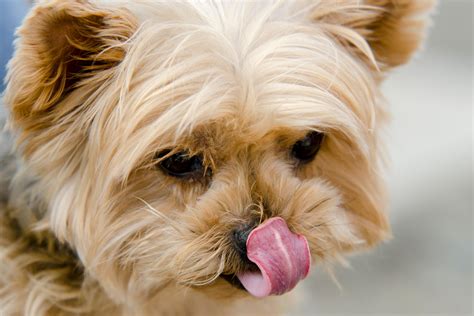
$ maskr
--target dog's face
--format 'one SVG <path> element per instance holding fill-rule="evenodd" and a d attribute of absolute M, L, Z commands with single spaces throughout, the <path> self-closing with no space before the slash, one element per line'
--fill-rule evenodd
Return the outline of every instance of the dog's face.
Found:
<path fill-rule="evenodd" d="M 55 1 L 37 5 L 20 30 L 16 54 L 10 65 L 6 103 L 11 109 L 13 126 L 18 129 L 26 160 L 40 176 L 50 211 L 43 219 L 60 239 L 69 242 L 88 271 L 116 298 L 151 295 L 172 283 L 232 296 L 243 292 L 223 279 L 238 285 L 237 278 L 255 295 L 244 276 L 250 272 L 264 273 L 269 290 L 262 295 L 285 292 L 306 275 L 308 248 L 313 264 L 338 257 L 342 252 L 373 245 L 388 235 L 384 188 L 381 178 L 382 148 L 379 134 L 386 117 L 378 86 L 385 71 L 406 61 L 420 41 L 422 22 L 416 17 L 431 1 L 327 1 L 312 4 L 236 3 L 171 4 L 146 2 L 129 4 L 90 4 L 83 1 Z M 267 260 L 290 267 L 287 272 L 275 272 Z M 271 279 L 280 277 L 292 284 L 276 288 Z M 249 255 L 254 250 L 268 256 Z"/>

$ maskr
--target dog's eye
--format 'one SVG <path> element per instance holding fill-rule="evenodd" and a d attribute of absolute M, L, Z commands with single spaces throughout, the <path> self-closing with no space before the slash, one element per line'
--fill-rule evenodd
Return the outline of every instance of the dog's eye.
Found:
<path fill-rule="evenodd" d="M 174 177 L 183 178 L 199 178 L 205 175 L 210 172 L 204 166 L 202 156 L 199 155 L 191 156 L 185 151 L 182 151 L 160 160 L 157 166 L 167 174 Z M 160 159 L 170 153 L 169 149 L 161 152 L 156 155 L 156 159 Z"/>
<path fill-rule="evenodd" d="M 324 137 L 323 133 L 313 131 L 308 133 L 304 138 L 298 141 L 293 145 L 292 149 L 292 153 L 293 157 L 294 157 L 302 162 L 308 162 L 314 159 L 320 148 Z"/>

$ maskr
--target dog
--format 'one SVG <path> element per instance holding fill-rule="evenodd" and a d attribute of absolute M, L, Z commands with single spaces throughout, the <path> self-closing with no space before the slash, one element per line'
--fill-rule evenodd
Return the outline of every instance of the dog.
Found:
<path fill-rule="evenodd" d="M 329 267 L 351 252 L 367 249 L 390 237 L 384 176 L 385 162 L 383 135 L 390 115 L 380 89 L 381 82 L 392 69 L 407 62 L 423 41 L 432 0 L 419 0 L 205 1 L 193 2 L 100 0 L 54 0 L 37 2 L 17 32 L 16 51 L 9 64 L 3 101 L 8 113 L 6 130 L 2 135 L 0 225 L 0 315 L 257 315 L 282 313 L 288 308 L 292 291 L 310 272 L 310 268 Z"/>

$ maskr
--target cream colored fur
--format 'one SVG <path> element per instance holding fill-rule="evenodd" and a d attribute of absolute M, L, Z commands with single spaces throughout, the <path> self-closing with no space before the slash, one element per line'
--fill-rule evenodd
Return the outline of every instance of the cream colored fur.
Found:
<path fill-rule="evenodd" d="M 432 6 L 432 0 L 356 0 L 191 2 L 54 0 L 38 2 L 19 29 L 15 55 L 9 65 L 8 84 L 4 100 L 10 114 L 9 126 L 17 141 L 16 156 L 8 158 L 16 171 L 0 171 L 10 184 L 9 196 L 0 206 L 0 315 L 161 315 L 262 314 L 284 310 L 286 297 L 256 300 L 229 285 L 218 276 L 239 271 L 241 264 L 228 236 L 232 229 L 254 218 L 284 217 L 291 230 L 307 237 L 315 269 L 342 258 L 343 253 L 368 248 L 390 236 L 386 212 L 387 201 L 383 177 L 383 129 L 387 121 L 387 108 L 378 88 L 384 76 L 393 67 L 406 62 L 422 38 L 427 10 Z M 207 181 L 185 181 L 171 177 L 156 169 L 155 153 L 168 148 L 202 154 L 213 177 Z M 325 133 L 324 144 L 313 163 L 297 164 L 288 153 L 292 145 L 312 129 Z"/>

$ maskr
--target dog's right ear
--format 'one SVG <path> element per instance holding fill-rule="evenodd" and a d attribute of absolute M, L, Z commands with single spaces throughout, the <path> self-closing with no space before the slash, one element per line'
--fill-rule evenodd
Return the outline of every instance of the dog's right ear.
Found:
<path fill-rule="evenodd" d="M 380 69 L 387 70 L 407 62 L 423 41 L 430 14 L 436 2 L 435 0 L 329 0 L 325 1 L 318 1 L 312 13 L 312 20 L 325 26 L 327 30 L 349 48 L 360 47 L 360 39 L 364 40 L 373 54 Z"/>
<path fill-rule="evenodd" d="M 13 121 L 24 131 L 38 129 L 38 119 L 54 111 L 55 107 L 67 94 L 80 85 L 81 81 L 107 69 L 113 68 L 125 57 L 125 51 L 122 44 L 133 35 L 136 29 L 136 21 L 129 11 L 122 9 L 104 9 L 96 7 L 85 0 L 56 0 L 40 2 L 30 13 L 17 33 L 16 52 L 9 64 L 5 97 L 5 103 L 10 109 Z"/>

